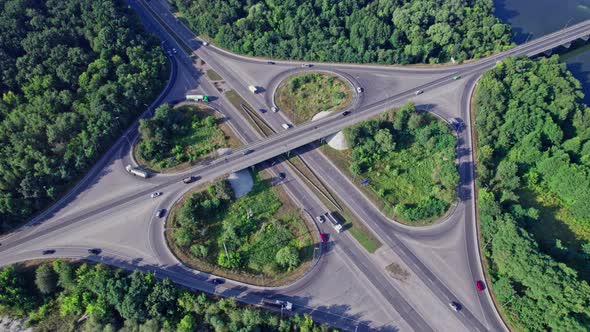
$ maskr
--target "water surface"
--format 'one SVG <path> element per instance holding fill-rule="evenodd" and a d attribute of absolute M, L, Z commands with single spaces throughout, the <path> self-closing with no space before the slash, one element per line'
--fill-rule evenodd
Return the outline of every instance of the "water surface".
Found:
<path fill-rule="evenodd" d="M 500 18 L 503 22 L 511 25 L 514 33 L 514 41 L 519 44 L 524 42 L 564 28 L 582 21 L 590 19 L 590 0 L 495 0 L 496 16 Z M 567 64 L 568 68 L 583 85 L 585 96 L 584 102 L 590 105 L 590 44 L 562 55 Z"/>

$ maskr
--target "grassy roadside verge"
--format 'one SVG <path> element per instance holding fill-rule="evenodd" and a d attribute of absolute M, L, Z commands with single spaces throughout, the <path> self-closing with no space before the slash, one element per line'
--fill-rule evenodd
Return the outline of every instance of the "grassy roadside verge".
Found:
<path fill-rule="evenodd" d="M 241 144 L 227 124 L 223 122 L 224 118 L 216 111 L 204 105 L 182 105 L 173 107 L 169 116 L 177 122 L 172 126 L 177 128 L 172 131 L 166 131 L 171 137 L 165 138 L 169 144 L 169 150 L 164 152 L 161 148 L 159 153 L 160 159 L 146 160 L 139 154 L 140 147 L 144 142 L 140 136 L 133 148 L 134 158 L 139 164 L 155 172 L 165 173 L 184 170 L 204 161 L 214 159 L 217 155 L 217 149 L 224 148 L 238 148 Z M 164 130 L 160 121 L 166 120 L 158 120 L 155 124 L 156 130 L 149 129 L 148 137 L 152 135 L 153 131 Z M 210 122 L 206 120 L 212 120 L 211 117 L 216 120 Z M 154 119 L 161 113 L 157 113 Z"/>
<path fill-rule="evenodd" d="M 175 238 L 175 230 L 183 227 L 178 221 L 182 206 L 196 193 L 211 192 L 208 184 L 196 188 L 183 196 L 183 198 L 174 205 L 166 221 L 166 241 L 173 254 L 182 262 L 192 268 L 234 280 L 260 286 L 279 286 L 289 284 L 302 277 L 309 269 L 313 263 L 314 248 L 318 241 L 317 235 L 314 229 L 310 229 L 311 225 L 303 220 L 303 214 L 292 202 L 280 185 L 266 187 L 273 179 L 265 171 L 258 173 L 261 182 L 257 183 L 258 188 L 249 194 L 237 200 L 233 199 L 226 211 L 234 211 L 229 214 L 224 214 L 221 220 L 207 222 L 206 233 L 202 233 L 193 243 L 209 244 L 206 256 L 197 257 L 191 248 L 179 246 Z M 303 245 L 300 252 L 300 265 L 293 269 L 284 271 L 264 268 L 265 272 L 252 270 L 245 266 L 241 268 L 227 268 L 220 266 L 216 257 L 223 254 L 223 250 L 216 249 L 218 239 L 223 232 L 219 223 L 229 217 L 235 212 L 235 208 L 241 209 L 243 204 L 247 204 L 256 221 L 260 223 L 257 230 L 246 238 L 247 243 L 242 244 L 246 247 L 258 248 L 256 240 L 260 235 L 264 239 L 264 233 L 275 228 L 270 225 L 277 227 L 277 222 L 282 223 L 291 230 L 294 237 L 289 241 L 295 241 Z M 267 219 L 258 219 L 258 213 L 265 210 L 263 204 L 269 204 L 273 206 L 274 214 Z M 250 253 L 238 251 L 246 262 L 252 263 L 252 257 L 258 250 Z M 267 194 L 259 191 L 261 185 L 266 188 Z M 274 201 L 262 199 L 270 194 Z M 280 207 L 276 210 L 273 202 L 280 202 Z M 230 255 L 234 255 L 230 250 Z"/>
<path fill-rule="evenodd" d="M 320 72 L 309 72 L 301 74 L 297 74 L 289 77 L 280 84 L 275 93 L 275 102 L 280 109 L 292 120 L 294 124 L 300 124 L 311 120 L 314 115 L 322 111 L 332 111 L 336 112 L 349 107 L 352 102 L 352 95 L 350 87 L 345 81 L 336 75 Z"/>
<path fill-rule="evenodd" d="M 320 151 L 325 154 L 340 171 L 353 182 L 354 186 L 369 198 L 373 205 L 379 209 L 383 214 L 388 215 L 392 213 L 386 207 L 383 201 L 371 187 L 367 186 L 362 186 L 358 184 L 361 179 L 352 175 L 348 168 L 349 161 L 348 160 L 347 152 L 340 152 L 326 145 L 320 146 Z M 395 217 L 395 221 L 410 226 L 424 226 L 432 224 L 433 218 L 421 220 L 414 222 L 410 222 L 397 215 Z M 441 217 L 438 217 L 433 219 L 436 220 Z"/>
<path fill-rule="evenodd" d="M 217 73 L 217 72 L 212 69 L 208 69 L 206 72 L 206 74 L 210 80 L 215 81 L 220 81 L 224 79 Z"/>

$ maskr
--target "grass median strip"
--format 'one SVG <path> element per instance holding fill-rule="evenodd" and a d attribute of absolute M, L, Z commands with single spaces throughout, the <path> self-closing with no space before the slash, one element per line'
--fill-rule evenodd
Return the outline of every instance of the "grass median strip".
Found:
<path fill-rule="evenodd" d="M 224 79 L 217 73 L 217 72 L 212 69 L 208 69 L 206 72 L 206 73 L 210 80 L 215 81 L 220 81 Z"/>
<path fill-rule="evenodd" d="M 382 246 L 380 242 L 362 222 L 347 208 L 345 204 L 340 201 L 336 196 L 332 195 L 328 188 L 317 177 L 309 167 L 302 161 L 298 155 L 294 155 L 289 160 L 294 168 L 296 168 L 309 181 L 313 183 L 312 189 L 318 191 L 319 193 L 318 197 L 324 205 L 336 209 L 344 221 L 343 226 L 359 243 L 364 248 L 370 253 L 374 252 Z"/>

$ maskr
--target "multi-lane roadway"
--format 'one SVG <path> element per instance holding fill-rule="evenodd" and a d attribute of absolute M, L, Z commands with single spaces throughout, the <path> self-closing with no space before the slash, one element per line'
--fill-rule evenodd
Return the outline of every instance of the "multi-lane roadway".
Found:
<path fill-rule="evenodd" d="M 311 68 L 302 68 L 301 63 L 248 58 L 211 46 L 206 46 L 172 15 L 165 1 L 129 1 L 149 31 L 156 33 L 168 47 L 175 47 L 180 53 L 171 58 L 172 70 L 169 85 L 143 116 L 147 116 L 159 102 L 182 99 L 187 90 L 198 89 L 209 95 L 218 95 L 215 105 L 247 149 L 254 150 L 249 154 L 234 153 L 178 174 L 159 175 L 144 181 L 131 177 L 123 167 L 130 162 L 130 145 L 137 138 L 136 125 L 132 126 L 80 183 L 62 200 L 21 229 L 0 239 L 0 265 L 41 257 L 41 250 L 47 247 L 56 248 L 56 255 L 91 259 L 126 268 L 149 270 L 192 288 L 234 297 L 248 303 L 258 303 L 262 297 L 271 295 L 288 298 L 296 304 L 297 312 L 312 314 L 313 318 L 344 329 L 366 328 L 427 331 L 432 330 L 498 331 L 507 329 L 495 310 L 488 292 L 479 293 L 474 289 L 473 280 L 483 279 L 475 219 L 471 125 L 469 108 L 471 92 L 480 74 L 506 57 L 523 54 L 532 56 L 589 35 L 590 25 L 587 21 L 469 64 L 435 68 L 425 68 L 340 64 L 316 64 Z M 180 182 L 188 174 L 196 174 L 202 177 L 196 185 L 257 164 L 325 137 L 355 123 L 369 118 L 411 99 L 420 107 L 445 118 L 460 117 L 465 120 L 466 128 L 458 133 L 459 201 L 450 214 L 434 226 L 423 228 L 403 226 L 387 218 L 323 154 L 313 150 L 302 153 L 301 157 L 334 194 L 366 225 L 384 245 L 374 254 L 368 254 L 346 233 L 331 235 L 332 241 L 307 275 L 293 284 L 277 288 L 260 288 L 233 282 L 219 288 L 206 282 L 209 276 L 183 267 L 167 249 L 164 238 L 165 226 L 154 214 L 157 209 L 168 208 L 192 187 Z M 268 110 L 273 104 L 272 93 L 284 77 L 301 70 L 325 70 L 341 75 L 353 87 L 362 86 L 364 91 L 357 95 L 349 116 L 335 115 L 284 130 L 280 124 L 290 121 L 281 113 L 266 112 L 262 119 L 278 133 L 266 138 L 252 128 L 242 113 L 234 108 L 203 74 L 201 66 L 190 55 L 195 55 L 224 78 L 226 86 L 236 91 L 254 108 Z M 285 191 L 310 217 L 326 212 L 328 208 L 293 170 L 281 163 L 268 168 L 271 174 L 288 173 L 288 179 L 281 185 Z M 390 277 L 383 268 L 391 262 L 397 262 L 411 273 L 409 279 L 401 282 Z M 254 96 L 247 88 L 248 84 L 264 87 L 267 92 Z M 456 313 L 448 306 L 449 300 L 463 303 L 463 309 Z M 157 190 L 165 192 L 161 199 L 149 200 L 149 193 Z M 88 247 L 99 247 L 104 250 L 99 256 L 87 254 Z M 186 54 L 179 42 L 190 48 L 193 54 Z M 319 225 L 326 232 L 330 232 L 326 225 Z"/>

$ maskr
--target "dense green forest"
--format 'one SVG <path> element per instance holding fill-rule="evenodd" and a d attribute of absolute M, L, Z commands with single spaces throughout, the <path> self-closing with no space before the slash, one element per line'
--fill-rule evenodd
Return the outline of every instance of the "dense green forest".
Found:
<path fill-rule="evenodd" d="M 4 227 L 11 223 L 22 221 L 57 198 L 64 189 L 83 174 L 97 158 L 161 90 L 166 76 L 165 58 L 155 38 L 146 35 L 133 14 L 121 0 L 0 0 L 0 139 L 0 221 Z"/>
<path fill-rule="evenodd" d="M 175 109 L 168 104 L 164 104 L 156 109 L 152 118 L 140 120 L 139 131 L 141 139 L 138 145 L 138 155 L 147 162 L 149 167 L 156 170 L 166 169 L 184 163 L 194 163 L 203 158 L 210 155 L 218 148 L 226 147 L 230 144 L 223 131 L 219 129 L 219 124 L 212 110 L 204 108 L 185 106 Z"/>
<path fill-rule="evenodd" d="M 305 315 L 286 316 L 282 318 L 279 315 L 238 304 L 234 299 L 214 298 L 201 293 L 194 293 L 174 285 L 167 279 L 159 281 L 150 273 L 134 272 L 130 274 L 122 270 L 110 268 L 104 265 L 73 264 L 65 261 L 57 260 L 50 263 L 42 263 L 37 268 L 8 266 L 0 269 L 0 315 L 8 315 L 14 317 L 27 317 L 27 325 L 34 326 L 36 331 L 92 331 L 149 332 L 172 331 L 182 332 L 205 331 L 306 331 L 313 332 L 328 331 L 328 327 L 315 324 L 309 316 Z M 86 315 L 88 317 L 77 324 L 78 319 Z"/>
<path fill-rule="evenodd" d="M 536 60 L 510 58 L 498 64 L 494 69 L 484 74 L 479 84 L 475 98 L 478 156 L 478 186 L 479 208 L 485 254 L 487 258 L 497 302 L 502 306 L 515 327 L 528 331 L 590 331 L 590 269 L 590 108 L 580 103 L 583 97 L 579 83 L 555 56 Z"/>
<path fill-rule="evenodd" d="M 200 270 L 222 272 L 219 268 L 229 271 L 238 271 L 241 278 L 260 275 L 271 279 L 282 276 L 286 272 L 293 270 L 309 259 L 313 249 L 312 239 L 304 223 L 295 210 L 286 208 L 275 191 L 270 185 L 268 180 L 263 180 L 260 173 L 256 173 L 252 191 L 236 200 L 227 181 L 223 180 L 214 183 L 205 190 L 194 193 L 186 199 L 174 214 L 174 221 L 170 227 L 174 228 L 174 244 L 186 254 L 182 256 L 190 259 L 187 263 L 194 261 L 194 267 Z M 227 258 L 225 248 L 229 254 Z"/>
<path fill-rule="evenodd" d="M 381 0 L 377 1 L 363 0 L 221 0 L 204 1 L 188 0 L 171 0 L 178 8 L 181 14 L 197 34 L 211 37 L 219 45 L 232 51 L 257 56 L 268 56 L 276 58 L 321 61 L 360 62 L 373 62 L 389 64 L 428 63 L 440 63 L 481 57 L 492 52 L 505 49 L 511 45 L 511 28 L 493 16 L 493 2 L 489 0 Z"/>
<path fill-rule="evenodd" d="M 346 129 L 344 133 L 349 145 L 354 147 L 351 152 L 349 170 L 356 178 L 370 180 L 368 186 L 375 191 L 379 199 L 383 201 L 385 212 L 391 216 L 400 216 L 407 221 L 413 222 L 433 219 L 443 214 L 449 207 L 456 197 L 455 190 L 458 183 L 458 173 L 454 162 L 456 140 L 446 123 L 438 120 L 429 114 L 417 111 L 412 103 L 408 103 L 398 110 L 386 112 L 376 120 L 370 120 Z"/>

